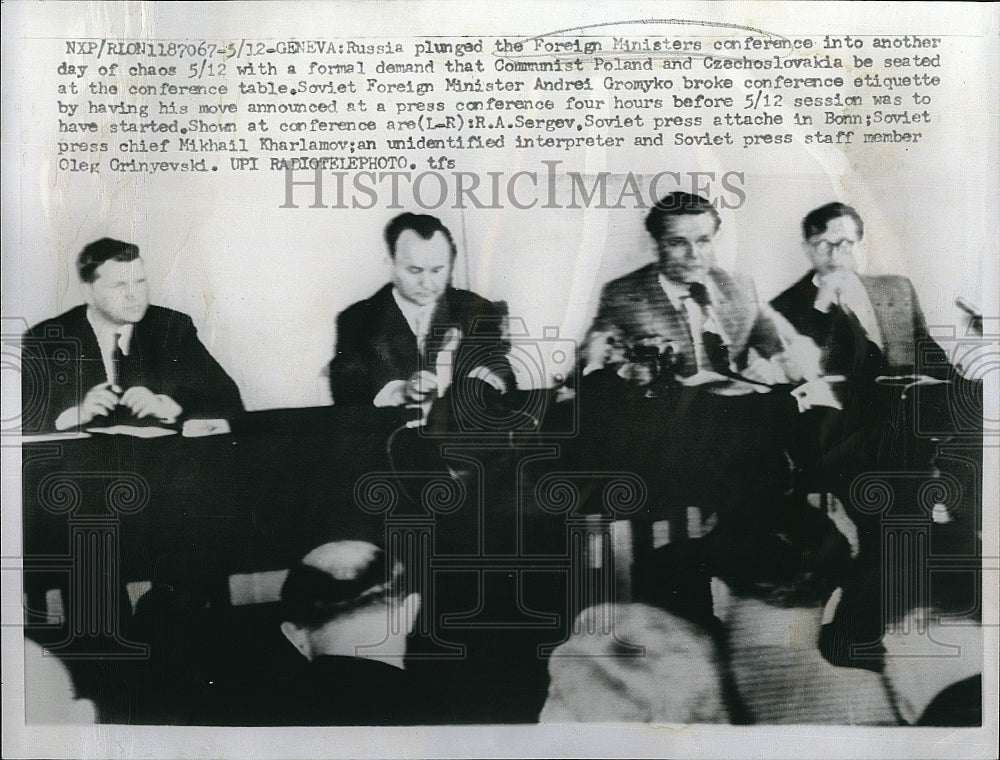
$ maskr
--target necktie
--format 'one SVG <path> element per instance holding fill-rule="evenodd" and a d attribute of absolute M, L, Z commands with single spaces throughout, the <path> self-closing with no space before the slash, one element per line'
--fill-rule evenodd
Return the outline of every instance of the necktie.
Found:
<path fill-rule="evenodd" d="M 697 369 L 706 371 L 711 370 L 724 373 L 729 371 L 728 350 L 722 337 L 716 332 L 704 329 L 708 316 L 707 308 L 710 304 L 710 299 L 705 285 L 701 283 L 693 283 L 689 285 L 688 297 L 698 308 L 688 310 L 692 322 L 690 326 L 694 346 Z"/>
<path fill-rule="evenodd" d="M 884 372 L 882 353 L 876 344 L 872 342 L 865 328 L 854 311 L 845 303 L 839 299 L 839 291 L 830 311 L 832 320 L 827 363 L 829 371 L 847 374 L 875 375 Z"/>
<path fill-rule="evenodd" d="M 425 349 L 426 337 L 428 330 L 430 318 L 430 312 L 426 309 L 422 309 L 417 312 L 415 321 L 417 342 L 419 352 L 423 353 Z"/>
<path fill-rule="evenodd" d="M 689 295 L 691 299 L 703 309 L 709 305 L 710 301 L 706 286 L 701 283 L 696 282 L 689 285 Z"/>
<path fill-rule="evenodd" d="M 120 344 L 121 334 L 116 332 L 114 335 L 113 348 L 111 355 L 111 371 L 112 377 L 109 378 L 109 382 L 113 385 L 121 386 L 122 382 L 122 372 L 125 358 Z"/>

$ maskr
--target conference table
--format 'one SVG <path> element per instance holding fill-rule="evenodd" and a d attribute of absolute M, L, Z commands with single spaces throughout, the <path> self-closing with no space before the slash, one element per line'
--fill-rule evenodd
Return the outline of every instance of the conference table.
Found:
<path fill-rule="evenodd" d="M 222 610 L 276 599 L 282 573 L 313 547 L 330 540 L 360 539 L 379 543 L 408 564 L 414 585 L 425 597 L 420 654 L 428 660 L 493 658 L 498 637 L 510 641 L 522 634 L 535 656 L 531 710 L 544 690 L 544 656 L 565 639 L 575 614 L 590 604 L 641 597 L 642 582 L 632 584 L 634 573 L 643 573 L 655 542 L 683 540 L 714 511 L 746 509 L 774 490 L 795 486 L 794 431 L 802 418 L 788 389 L 711 399 L 691 389 L 674 389 L 649 399 L 642 393 L 609 394 L 580 387 L 574 395 L 546 391 L 515 396 L 516 414 L 470 428 L 414 426 L 415 410 L 335 406 L 250 412 L 230 422 L 228 432 L 219 435 L 143 437 L 105 434 L 24 441 L 22 448 L 24 582 L 27 631 L 65 657 L 143 658 L 146 649 L 129 638 L 127 620 L 143 592 L 156 588 L 182 589 L 193 608 Z M 929 472 L 928 462 L 913 467 Z"/>
<path fill-rule="evenodd" d="M 392 530 L 433 528 L 440 562 L 460 564 L 477 555 L 515 568 L 557 566 L 569 553 L 570 526 L 587 520 L 647 522 L 670 519 L 675 539 L 685 537 L 688 506 L 744 508 L 741 498 L 758 483 L 787 485 L 800 416 L 794 399 L 784 390 L 722 398 L 681 388 L 654 399 L 627 393 L 556 400 L 555 393 L 524 397 L 517 404 L 532 411 L 532 419 L 486 429 L 433 431 L 411 426 L 416 414 L 408 409 L 333 406 L 251 412 L 234 421 L 228 434 L 189 438 L 178 434 L 149 438 L 102 434 L 25 443 L 22 450 L 25 587 L 31 593 L 67 573 L 116 573 L 118 582 L 178 582 L 198 589 L 208 603 L 225 603 L 229 575 L 286 568 L 322 541 L 355 538 L 386 544 Z M 900 466 L 918 472 L 928 471 L 938 439 L 930 433 L 907 438 L 907 449 L 894 452 L 892 461 L 870 467 L 876 471 Z M 946 397 L 943 388 L 931 388 L 911 401 L 939 411 Z M 891 422 L 894 429 L 929 422 L 911 415 Z M 108 565 L 84 571 L 81 551 Z M 866 439 L 854 435 L 850 446 L 856 450 Z M 867 438 L 885 449 L 877 435 Z"/>

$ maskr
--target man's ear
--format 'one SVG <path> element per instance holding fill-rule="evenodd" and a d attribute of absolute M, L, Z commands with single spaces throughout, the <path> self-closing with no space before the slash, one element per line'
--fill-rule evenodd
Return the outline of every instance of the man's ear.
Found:
<path fill-rule="evenodd" d="M 92 283 L 82 282 L 81 283 L 80 289 L 86 304 L 91 305 L 93 304 L 93 287 Z"/>
<path fill-rule="evenodd" d="M 311 660 L 311 647 L 307 629 L 298 626 L 288 621 L 281 622 L 280 628 L 283 634 L 286 638 L 306 659 Z"/>
<path fill-rule="evenodd" d="M 416 624 L 421 602 L 421 597 L 419 593 L 415 592 L 404 598 L 402 604 L 404 616 L 404 621 L 407 634 L 411 633 Z"/>

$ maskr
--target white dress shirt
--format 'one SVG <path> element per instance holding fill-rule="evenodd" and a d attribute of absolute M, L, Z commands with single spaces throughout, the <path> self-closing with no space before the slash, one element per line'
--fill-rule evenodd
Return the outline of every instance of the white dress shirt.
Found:
<path fill-rule="evenodd" d="M 91 310 L 87 309 L 87 319 L 93 330 L 97 339 L 108 383 L 112 386 L 117 386 L 119 380 L 113 358 L 116 341 L 124 356 L 128 356 L 130 352 L 130 345 L 134 330 L 134 325 L 130 323 L 119 326 L 114 325 L 96 319 Z"/>
<path fill-rule="evenodd" d="M 710 303 L 703 307 L 692 298 L 689 291 L 689 284 L 672 282 L 661 272 L 658 277 L 661 286 L 674 308 L 686 314 L 695 352 L 696 366 L 699 371 L 712 371 L 712 366 L 709 360 L 704 346 L 703 333 L 707 331 L 717 334 L 725 341 L 725 336 L 718 324 L 711 302 L 713 292 L 708 283 L 703 284 L 710 297 Z"/>
<path fill-rule="evenodd" d="M 424 306 L 417 304 L 402 297 L 395 287 L 391 294 L 417 340 L 419 351 L 423 351 L 430 324 L 437 301 L 433 302 Z"/>

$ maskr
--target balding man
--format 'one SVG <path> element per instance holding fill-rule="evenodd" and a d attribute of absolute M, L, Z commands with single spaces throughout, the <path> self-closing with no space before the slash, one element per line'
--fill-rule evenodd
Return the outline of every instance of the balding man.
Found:
<path fill-rule="evenodd" d="M 421 403 L 443 394 L 452 381 L 483 381 L 502 395 L 514 389 L 515 381 L 506 355 L 510 345 L 502 336 L 502 314 L 494 304 L 472 292 L 451 287 L 451 276 L 457 249 L 449 229 L 435 216 L 404 213 L 389 221 L 384 234 L 390 260 L 392 281 L 369 298 L 349 307 L 337 317 L 335 355 L 329 366 L 330 387 L 335 404 L 373 404 L 377 406 L 399 406 L 409 403 Z"/>
<path fill-rule="evenodd" d="M 281 592 L 284 619 L 280 630 L 308 662 L 301 679 L 291 684 L 292 692 L 281 707 L 285 723 L 320 725 L 378 725 L 419 723 L 424 698 L 418 696 L 408 673 L 404 670 L 407 638 L 415 624 L 420 605 L 420 594 L 407 592 L 402 564 L 392 561 L 375 545 L 360 541 L 336 541 L 315 548 L 290 570 Z"/>

